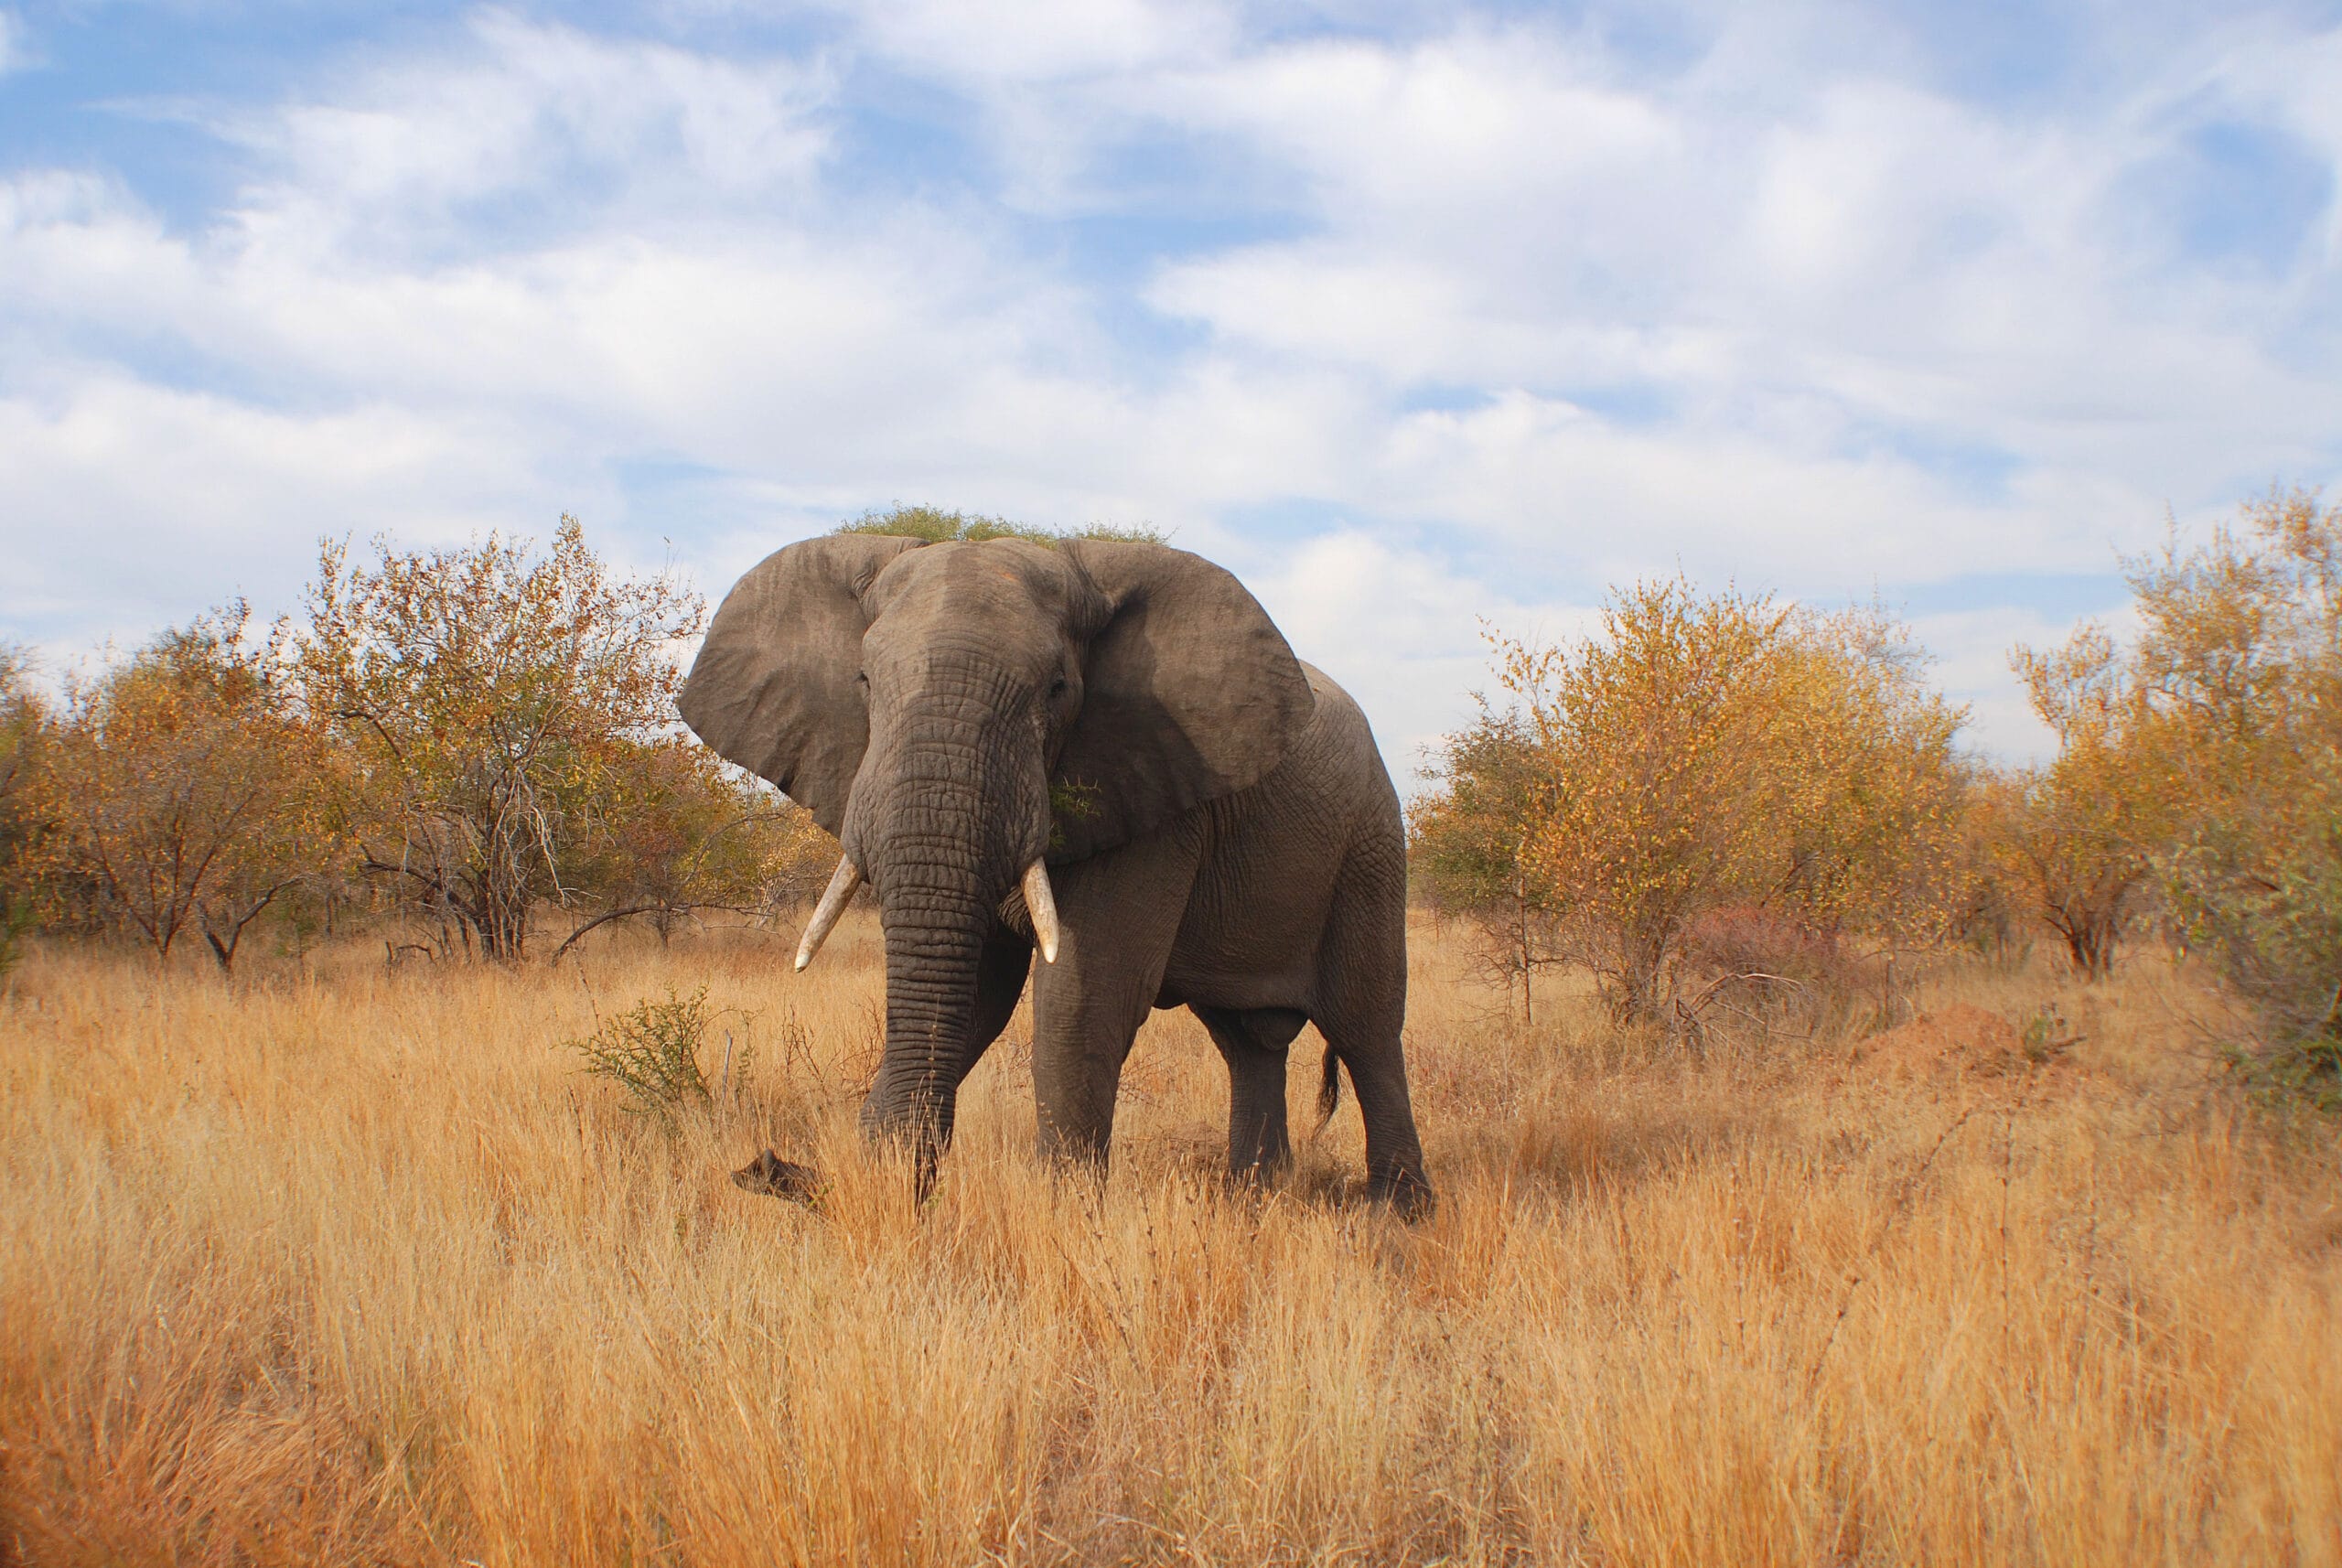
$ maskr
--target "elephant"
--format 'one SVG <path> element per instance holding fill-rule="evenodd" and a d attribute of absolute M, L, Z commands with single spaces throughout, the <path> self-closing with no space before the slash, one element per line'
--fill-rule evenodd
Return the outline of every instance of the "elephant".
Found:
<path fill-rule="evenodd" d="M 841 843 L 842 860 L 797 952 L 805 968 L 860 883 L 872 884 L 883 929 L 886 987 L 884 1053 L 860 1116 L 865 1134 L 911 1143 L 923 1191 L 951 1135 L 958 1088 L 1007 1023 L 1033 971 L 1032 1058 L 1040 1154 L 1105 1168 L 1123 1062 L 1149 1010 L 1188 1006 L 1223 1055 L 1230 1078 L 1229 1165 L 1238 1178 L 1255 1178 L 1290 1162 L 1285 1084 L 1289 1044 L 1312 1021 L 1327 1041 L 1318 1102 L 1331 1115 L 1345 1067 L 1363 1117 L 1370 1195 L 1412 1216 L 1432 1206 L 1401 1044 L 1406 985 L 1404 842 L 1399 801 L 1360 709 L 1333 681 L 1296 659 L 1265 611 L 1230 573 L 1192 553 L 1157 543 L 1098 540 L 943 542 L 846 532 L 787 545 L 748 571 L 722 601 L 677 702 L 689 727 L 716 753 L 777 786 Z M 811 1175 L 766 1153 L 771 1190 L 801 1192 Z"/>

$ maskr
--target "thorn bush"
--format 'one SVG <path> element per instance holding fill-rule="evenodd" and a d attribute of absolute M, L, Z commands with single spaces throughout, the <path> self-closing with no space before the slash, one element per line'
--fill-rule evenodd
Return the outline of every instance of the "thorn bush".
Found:
<path fill-rule="evenodd" d="M 592 1034 L 564 1042 L 584 1058 L 583 1071 L 616 1084 L 628 1097 L 628 1112 L 653 1117 L 671 1131 L 687 1107 L 710 1107 L 714 1094 L 700 1064 L 700 1053 L 715 1012 L 708 1007 L 704 986 L 687 997 L 678 997 L 671 987 L 664 1003 L 648 998 L 601 1024 Z M 743 1050 L 734 1063 L 735 1074 L 745 1071 L 748 1058 Z"/>

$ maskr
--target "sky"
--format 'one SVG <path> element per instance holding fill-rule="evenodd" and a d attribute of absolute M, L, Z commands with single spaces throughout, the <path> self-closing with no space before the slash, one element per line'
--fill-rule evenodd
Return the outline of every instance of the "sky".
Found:
<path fill-rule="evenodd" d="M 2124 624 L 2122 557 L 2219 521 L 2271 485 L 2342 486 L 2342 5 L 1650 3 L 1585 5 L 968 0 L 447 7 L 376 0 L 0 0 L 0 632 L 61 670 L 242 593 L 265 614 L 294 607 L 323 536 L 419 544 L 549 532 L 564 511 L 630 567 L 678 566 L 714 596 L 768 551 L 877 506 L 919 501 L 1055 526 L 1150 524 L 1237 572 L 1307 658 L 1359 697 L 1401 786 L 1491 681 L 1483 627 L 1550 643 L 1585 633 L 1610 585 L 1667 574 L 1826 607 L 1875 598 L 1908 618 L 1986 754 L 2021 760 L 2047 745 L 2006 664 L 2012 644 L 2054 642 L 2084 617 Z"/>

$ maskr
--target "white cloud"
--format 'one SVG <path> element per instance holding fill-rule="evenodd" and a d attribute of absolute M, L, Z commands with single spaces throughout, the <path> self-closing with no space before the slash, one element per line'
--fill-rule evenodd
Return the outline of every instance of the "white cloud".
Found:
<path fill-rule="evenodd" d="M 367 250 L 386 259 L 448 241 L 451 226 L 480 221 L 476 204 L 516 196 L 536 199 L 530 216 L 549 233 L 603 218 L 615 201 L 642 215 L 704 215 L 752 201 L 770 209 L 804 195 L 829 143 L 817 113 L 831 88 L 820 70 L 783 59 L 744 62 L 653 43 L 613 41 L 490 10 L 474 16 L 468 50 L 393 64 L 361 75 L 328 99 L 232 114 L 218 126 L 268 161 L 272 177 L 246 193 L 247 220 L 263 225 L 329 215 L 360 229 Z"/>
<path fill-rule="evenodd" d="M 2207 115 L 2263 108 L 2342 166 L 2342 38 L 2229 34 L 2201 65 L 2025 116 L 1958 100 L 1856 48 L 1825 54 L 1794 27 L 1735 18 L 1669 68 L 1620 59 L 1588 30 L 1463 21 L 1405 39 L 1284 38 L 1234 6 L 886 4 L 840 10 L 840 40 L 802 58 L 611 38 L 489 10 L 433 49 L 351 68 L 287 102 L 215 113 L 246 177 L 209 222 L 172 221 L 103 174 L 0 172 L 0 474 L 10 620 L 139 633 L 237 587 L 290 590 L 318 532 L 541 527 L 565 506 L 634 550 L 668 532 L 713 588 L 779 541 L 876 501 L 926 499 L 1057 522 L 1152 521 L 1246 573 L 1308 656 L 1360 693 L 1402 776 L 1487 677 L 1475 617 L 1568 628 L 1606 579 L 1674 569 L 1817 599 L 1984 574 L 2096 571 L 2158 530 L 2166 499 L 2193 517 L 2268 479 L 2342 473 L 2333 242 L 2269 275 L 2223 275 L 2153 248 L 2125 220 L 2126 180 Z M 972 188 L 854 152 L 854 115 L 871 61 L 941 89 L 919 106 L 998 160 Z M 2003 662 L 2008 638 L 2061 635 L 2044 619 L 1983 606 L 1922 624 L 1994 746 L 2033 745 Z M 1154 266 L 1101 274 L 1066 237 L 1199 211 L 1230 222 L 1238 239 L 1176 243 Z M 1342 521 L 1273 545 L 1241 520 L 1296 499 Z M 1153 311 L 1201 340 L 1135 349 L 1116 317 Z M 701 475 L 661 499 L 624 478 L 636 462 Z"/>
<path fill-rule="evenodd" d="M 165 623 L 243 591 L 269 613 L 289 608 L 320 538 L 392 531 L 411 542 L 459 537 L 531 514 L 559 480 L 514 467 L 506 432 L 468 419 L 432 420 L 408 410 L 375 405 L 315 416 L 274 413 L 212 394 L 174 392 L 94 368 L 72 376 L 47 395 L 0 398 L 0 493 L 8 497 L 8 525 L 0 538 L 0 622 L 53 641 L 142 640 Z"/>
<path fill-rule="evenodd" d="M 1330 674 L 1365 706 L 1394 781 L 1402 794 L 1412 793 L 1427 750 L 1467 719 L 1465 693 L 1484 691 L 1502 704 L 1481 627 L 1535 643 L 1560 643 L 1585 635 L 1597 624 L 1597 612 L 1585 606 L 1520 602 L 1457 572 L 1433 552 L 1398 547 L 1354 527 L 1341 527 L 1275 554 L 1255 550 L 1248 584 L 1274 618 L 1298 656 Z"/>
<path fill-rule="evenodd" d="M 29 47 L 26 40 L 26 30 L 22 20 L 11 11 L 0 10 L 0 75 L 25 69 L 34 63 Z"/>
<path fill-rule="evenodd" d="M 1156 70 L 1222 57 L 1239 41 L 1238 26 L 1229 8 L 1214 2 L 1166 5 L 1151 0 L 869 0 L 845 6 L 864 44 L 941 73 L 994 83 L 1025 84 Z"/>

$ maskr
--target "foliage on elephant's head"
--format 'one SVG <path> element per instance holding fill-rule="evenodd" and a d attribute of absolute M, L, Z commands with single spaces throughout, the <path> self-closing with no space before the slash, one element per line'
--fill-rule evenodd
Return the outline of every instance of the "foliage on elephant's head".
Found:
<path fill-rule="evenodd" d="M 972 514 L 925 505 L 900 505 L 869 511 L 839 526 L 836 532 L 904 536 L 928 543 L 956 542 L 979 542 L 999 538 L 1017 538 L 1052 548 L 1069 539 L 1164 544 L 1167 536 L 1151 525 L 1088 524 L 1069 530 L 1044 528 L 987 514 Z"/>
<path fill-rule="evenodd" d="M 1147 542 L 1067 539 L 1045 552 L 1020 539 L 923 544 L 910 537 L 850 532 L 789 546 L 749 571 L 722 604 L 678 704 L 686 721 L 714 749 L 781 787 L 833 834 L 841 832 L 872 728 L 858 679 L 873 627 L 919 612 L 964 617 L 973 643 L 1002 642 L 1023 631 L 1070 645 L 1080 663 L 1080 706 L 1067 725 L 1049 779 L 1049 858 L 1075 860 L 1144 835 L 1199 803 L 1248 787 L 1278 764 L 1315 703 L 1303 671 L 1266 614 L 1231 574 L 1192 554 Z M 979 558 L 988 581 L 1020 585 L 1011 596 L 940 596 L 915 589 Z M 1001 625 L 1002 614 L 1029 615 L 1028 627 Z M 929 622 L 922 633 L 939 635 L 951 627 Z"/>

